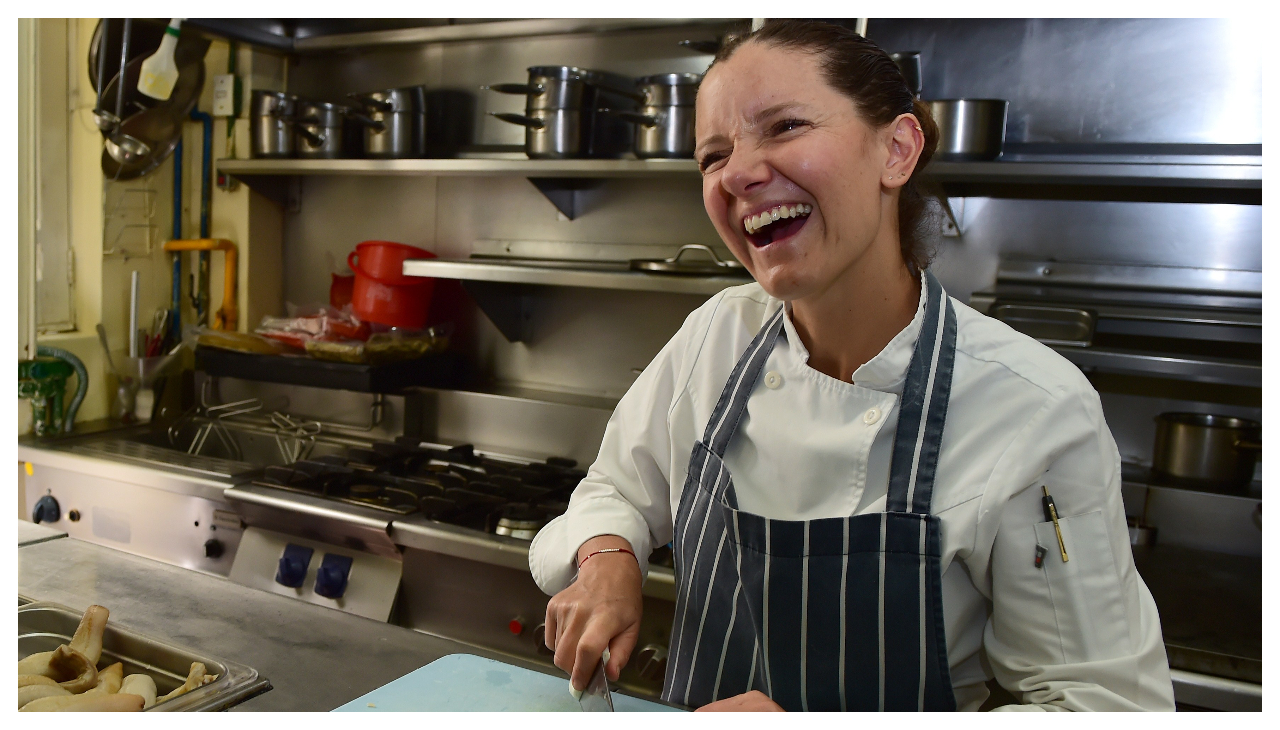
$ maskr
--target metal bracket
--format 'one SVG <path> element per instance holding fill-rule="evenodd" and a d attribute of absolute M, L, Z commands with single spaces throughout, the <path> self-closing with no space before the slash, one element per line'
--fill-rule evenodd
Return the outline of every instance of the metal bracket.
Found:
<path fill-rule="evenodd" d="M 573 220 L 586 211 L 587 193 L 600 186 L 602 180 L 590 178 L 531 178 L 527 178 L 568 220 Z"/>
<path fill-rule="evenodd" d="M 462 285 L 472 297 L 480 308 L 509 342 L 530 342 L 532 338 L 533 304 L 530 287 L 497 282 L 471 281 L 463 281 Z"/>
<path fill-rule="evenodd" d="M 940 194 L 937 199 L 946 217 L 942 225 L 942 235 L 946 237 L 958 237 L 963 235 L 964 229 L 965 198 L 956 198 L 952 201 L 944 194 Z"/>

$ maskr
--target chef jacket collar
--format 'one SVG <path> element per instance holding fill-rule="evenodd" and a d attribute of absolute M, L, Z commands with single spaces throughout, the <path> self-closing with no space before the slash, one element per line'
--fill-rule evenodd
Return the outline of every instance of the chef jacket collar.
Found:
<path fill-rule="evenodd" d="M 856 369 L 852 376 L 853 385 L 887 392 L 900 392 L 921 328 L 929 289 L 921 282 L 918 306 L 913 318 L 876 356 Z M 784 302 L 784 333 L 789 344 L 793 347 L 803 363 L 807 364 L 810 356 L 793 324 L 791 302 Z"/>

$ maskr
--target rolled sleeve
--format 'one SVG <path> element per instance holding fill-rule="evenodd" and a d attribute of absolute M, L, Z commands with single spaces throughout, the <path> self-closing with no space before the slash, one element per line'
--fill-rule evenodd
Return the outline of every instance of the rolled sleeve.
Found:
<path fill-rule="evenodd" d="M 709 318 L 722 297 L 718 295 L 689 316 L 675 336 L 661 350 L 620 401 L 606 427 L 598 457 L 572 495 L 567 512 L 544 527 L 532 543 L 529 558 L 531 571 L 540 588 L 550 595 L 566 588 L 576 573 L 576 554 L 583 542 L 600 535 L 618 535 L 629 541 L 637 556 L 643 577 L 647 577 L 648 557 L 654 545 L 664 545 L 671 539 L 672 527 L 670 467 L 673 435 L 668 417 L 678 391 L 678 383 L 685 382 L 694 358 L 687 354 L 692 342 L 702 342 Z"/>

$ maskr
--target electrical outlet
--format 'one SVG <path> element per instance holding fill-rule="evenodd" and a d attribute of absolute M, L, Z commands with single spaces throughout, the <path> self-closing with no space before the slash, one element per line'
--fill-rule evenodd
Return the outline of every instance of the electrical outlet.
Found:
<path fill-rule="evenodd" d="M 230 117 L 235 115 L 235 101 L 236 79 L 233 74 L 215 75 L 214 80 L 212 115 L 216 117 Z"/>

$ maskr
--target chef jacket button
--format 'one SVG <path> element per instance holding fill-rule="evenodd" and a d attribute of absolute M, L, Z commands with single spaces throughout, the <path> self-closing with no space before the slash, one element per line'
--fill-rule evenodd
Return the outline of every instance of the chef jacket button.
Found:
<path fill-rule="evenodd" d="M 771 389 L 778 389 L 782 384 L 782 377 L 777 371 L 770 371 L 766 373 L 764 380 L 766 386 Z"/>
<path fill-rule="evenodd" d="M 863 416 L 863 420 L 865 424 L 870 425 L 875 424 L 880 419 L 881 413 L 878 408 L 872 407 L 865 412 Z"/>

